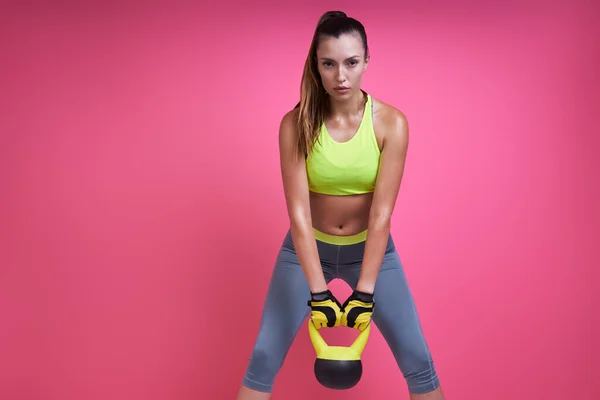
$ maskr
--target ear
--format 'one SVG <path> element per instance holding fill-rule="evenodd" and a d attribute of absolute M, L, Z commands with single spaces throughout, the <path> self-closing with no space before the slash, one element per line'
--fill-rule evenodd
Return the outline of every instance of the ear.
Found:
<path fill-rule="evenodd" d="M 370 56 L 369 56 L 365 59 L 365 63 L 363 68 L 363 72 L 365 72 L 367 70 L 370 60 Z"/>

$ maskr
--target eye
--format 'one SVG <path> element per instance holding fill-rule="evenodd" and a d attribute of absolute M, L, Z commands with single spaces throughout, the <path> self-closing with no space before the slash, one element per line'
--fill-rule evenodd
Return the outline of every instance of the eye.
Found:
<path fill-rule="evenodd" d="M 326 67 L 327 67 L 331 66 L 331 62 L 326 61 L 322 64 Z"/>
<path fill-rule="evenodd" d="M 350 60 L 349 63 L 351 66 L 356 66 L 358 63 L 358 61 L 356 60 Z"/>

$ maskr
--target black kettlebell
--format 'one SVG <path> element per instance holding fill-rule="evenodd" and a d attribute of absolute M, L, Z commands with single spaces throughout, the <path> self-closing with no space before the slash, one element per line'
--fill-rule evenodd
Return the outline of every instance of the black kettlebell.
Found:
<path fill-rule="evenodd" d="M 321 385 L 330 389 L 341 390 L 349 389 L 355 386 L 362 378 L 363 368 L 361 359 L 361 355 L 366 345 L 370 332 L 371 325 L 369 324 L 365 330 L 361 331 L 351 346 L 347 347 L 343 346 L 330 346 L 327 344 L 309 317 L 309 335 L 316 352 L 316 359 L 314 365 L 314 372 L 317 380 Z"/>

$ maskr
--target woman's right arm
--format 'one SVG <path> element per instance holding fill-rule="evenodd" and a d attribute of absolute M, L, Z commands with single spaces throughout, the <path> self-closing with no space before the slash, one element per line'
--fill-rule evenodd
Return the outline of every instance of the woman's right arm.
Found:
<path fill-rule="evenodd" d="M 296 147 L 297 136 L 294 119 L 297 109 L 289 112 L 282 119 L 279 130 L 279 141 L 280 163 L 283 185 L 290 225 L 291 234 L 298 259 L 309 284 L 311 292 L 315 293 L 327 290 L 327 285 L 322 270 L 312 225 L 308 186 L 308 182 L 304 157 L 296 155 L 295 145 Z"/>

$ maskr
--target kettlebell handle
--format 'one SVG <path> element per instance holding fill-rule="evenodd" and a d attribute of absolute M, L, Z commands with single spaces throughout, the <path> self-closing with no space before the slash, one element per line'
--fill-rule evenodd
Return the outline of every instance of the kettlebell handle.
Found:
<path fill-rule="evenodd" d="M 314 324 L 310 317 L 308 320 L 309 335 L 314 348 L 318 356 L 326 352 L 329 347 L 323 338 L 319 331 Z M 370 322 L 367 326 L 367 328 L 360 332 L 357 337 L 349 348 L 352 352 L 356 354 L 360 357 L 366 345 L 369 335 L 371 327 Z"/>

